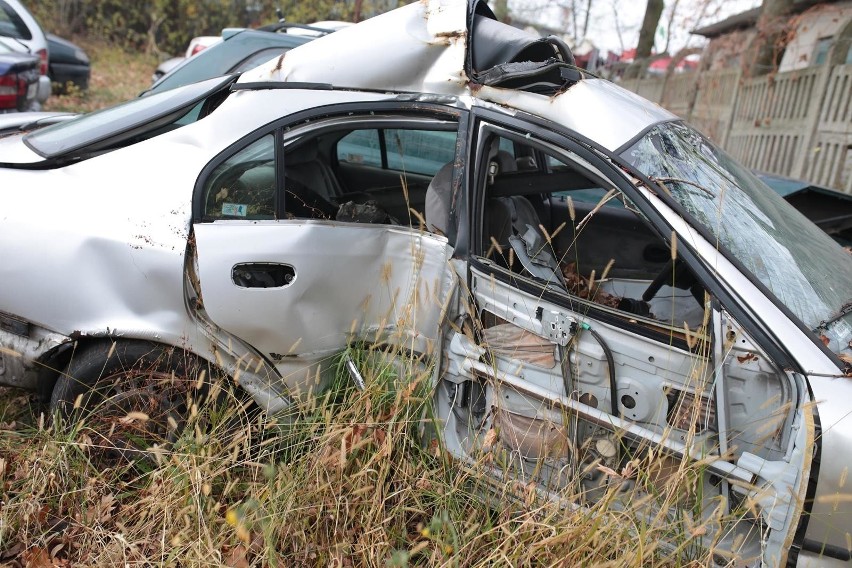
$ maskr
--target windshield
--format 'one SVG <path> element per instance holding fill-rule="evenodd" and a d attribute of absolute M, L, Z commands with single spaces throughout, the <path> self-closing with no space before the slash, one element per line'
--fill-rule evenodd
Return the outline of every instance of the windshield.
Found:
<path fill-rule="evenodd" d="M 716 238 L 717 242 L 739 261 L 809 328 L 816 330 L 830 341 L 829 346 L 835 353 L 847 348 L 852 337 L 852 314 L 838 317 L 852 298 L 852 257 L 828 236 L 751 173 L 713 145 L 708 139 L 683 123 L 664 123 L 654 127 L 642 138 L 622 153 L 623 157 L 640 171 L 666 188 L 674 199 Z"/>

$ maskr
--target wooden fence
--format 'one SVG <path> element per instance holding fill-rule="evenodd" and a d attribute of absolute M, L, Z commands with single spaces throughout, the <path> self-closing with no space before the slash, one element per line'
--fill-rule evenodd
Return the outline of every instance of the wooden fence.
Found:
<path fill-rule="evenodd" d="M 852 65 L 815 67 L 756 78 L 743 78 L 739 70 L 731 70 L 673 75 L 667 77 L 624 81 L 623 86 L 685 118 L 748 167 L 766 172 L 803 179 L 852 194 Z"/>

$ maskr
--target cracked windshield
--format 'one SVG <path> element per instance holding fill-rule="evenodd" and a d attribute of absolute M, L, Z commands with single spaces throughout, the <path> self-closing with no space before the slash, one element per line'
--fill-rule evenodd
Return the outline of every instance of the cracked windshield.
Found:
<path fill-rule="evenodd" d="M 832 240 L 760 181 L 696 131 L 681 123 L 667 123 L 656 126 L 621 155 L 632 165 L 667 189 L 670 195 L 717 239 L 717 243 L 741 263 L 808 327 L 824 335 L 832 351 L 848 350 L 852 334 L 852 317 L 843 309 L 852 299 L 852 258 Z"/>

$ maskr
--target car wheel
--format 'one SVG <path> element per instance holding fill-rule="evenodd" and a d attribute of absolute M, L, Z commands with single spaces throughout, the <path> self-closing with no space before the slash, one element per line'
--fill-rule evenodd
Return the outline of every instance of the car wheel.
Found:
<path fill-rule="evenodd" d="M 92 441 L 88 448 L 91 459 L 103 466 L 115 466 L 153 460 L 152 448 L 168 446 L 177 439 L 186 421 L 193 397 L 203 394 L 207 364 L 182 350 L 142 341 L 102 341 L 77 352 L 54 388 L 50 404 L 51 415 L 69 429 L 76 429 L 78 436 L 86 435 Z"/>

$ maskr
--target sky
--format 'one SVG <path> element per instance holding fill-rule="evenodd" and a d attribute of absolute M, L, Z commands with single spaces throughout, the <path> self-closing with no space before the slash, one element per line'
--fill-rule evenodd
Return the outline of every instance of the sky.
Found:
<path fill-rule="evenodd" d="M 675 16 L 670 29 L 665 32 L 658 28 L 657 50 L 663 49 L 665 42 L 665 33 L 670 34 L 669 53 L 676 53 L 680 48 L 704 45 L 704 40 L 699 36 L 690 36 L 689 30 L 721 20 L 732 15 L 760 5 L 760 0 L 666 0 L 666 6 L 661 19 L 661 28 L 666 29 L 672 8 L 676 5 Z M 625 49 L 635 47 L 644 14 L 646 2 L 642 0 L 591 0 L 591 12 L 587 37 L 592 43 L 603 51 L 614 51 L 620 54 L 622 42 Z M 581 24 L 587 0 L 509 0 L 510 13 L 528 21 L 536 21 L 542 24 L 560 29 L 566 28 L 570 34 L 572 28 L 569 6 L 577 4 Z"/>

